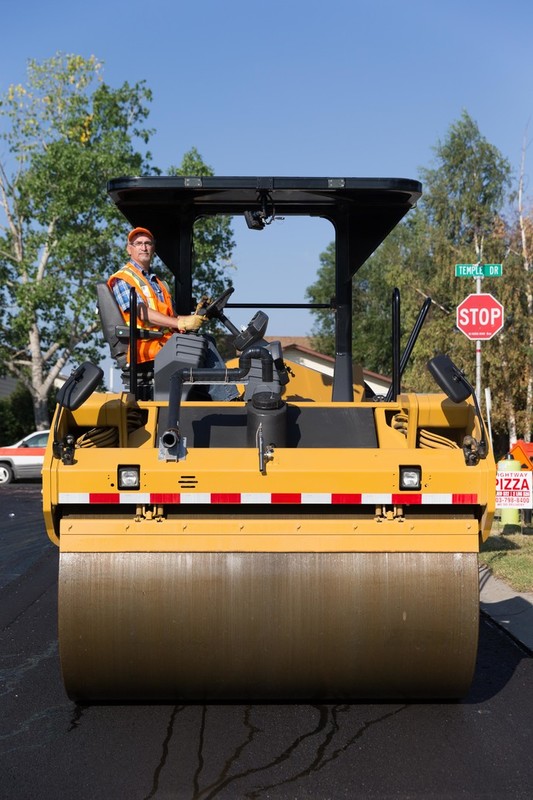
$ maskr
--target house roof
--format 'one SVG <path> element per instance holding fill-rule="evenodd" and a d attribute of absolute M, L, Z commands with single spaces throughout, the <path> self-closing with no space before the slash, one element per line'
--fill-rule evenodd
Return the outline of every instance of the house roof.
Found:
<path fill-rule="evenodd" d="M 311 347 L 311 338 L 302 336 L 267 336 L 265 341 L 279 341 L 284 351 L 286 351 L 291 348 L 301 352 L 305 355 L 329 362 L 332 364 L 336 363 L 334 357 L 321 353 L 315 350 Z M 391 381 L 390 377 L 368 370 L 363 367 L 363 373 L 365 377 L 389 384 Z"/>

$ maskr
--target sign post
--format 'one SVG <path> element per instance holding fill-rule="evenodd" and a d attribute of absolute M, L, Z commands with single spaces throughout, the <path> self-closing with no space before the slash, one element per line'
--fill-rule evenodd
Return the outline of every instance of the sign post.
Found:
<path fill-rule="evenodd" d="M 503 264 L 455 264 L 455 277 L 472 277 L 476 279 L 476 294 L 471 294 L 457 306 L 457 327 L 469 338 L 476 341 L 476 393 L 479 398 L 481 394 L 481 341 L 490 339 L 502 329 L 504 321 L 504 310 L 502 304 L 489 294 L 481 293 L 481 278 L 486 277 L 501 277 L 503 273 Z M 476 302 L 475 297 L 481 298 Z"/>

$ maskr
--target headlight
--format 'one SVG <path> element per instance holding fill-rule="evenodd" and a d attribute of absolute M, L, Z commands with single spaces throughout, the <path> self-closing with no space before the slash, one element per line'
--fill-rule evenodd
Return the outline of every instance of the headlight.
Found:
<path fill-rule="evenodd" d="M 118 489 L 138 490 L 140 487 L 140 469 L 138 465 L 118 466 Z"/>
<path fill-rule="evenodd" d="M 400 466 L 400 477 L 399 486 L 400 490 L 420 490 L 421 486 L 421 466 Z"/>

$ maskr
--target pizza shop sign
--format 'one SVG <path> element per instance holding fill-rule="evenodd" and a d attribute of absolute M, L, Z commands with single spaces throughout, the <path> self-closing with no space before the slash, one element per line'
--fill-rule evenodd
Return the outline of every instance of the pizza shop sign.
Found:
<path fill-rule="evenodd" d="M 522 470 L 518 471 L 505 471 L 497 472 L 496 477 L 496 508 L 533 508 L 533 472 L 529 470 Z"/>

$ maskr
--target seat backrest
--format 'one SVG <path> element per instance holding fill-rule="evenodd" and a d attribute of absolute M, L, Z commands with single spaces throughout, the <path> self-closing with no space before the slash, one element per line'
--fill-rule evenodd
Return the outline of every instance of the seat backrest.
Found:
<path fill-rule="evenodd" d="M 127 364 L 127 358 L 129 339 L 128 327 L 125 323 L 112 291 L 105 282 L 99 282 L 96 287 L 97 295 L 97 305 L 104 337 L 110 348 L 111 355 L 116 361 L 118 368 L 123 369 Z"/>

